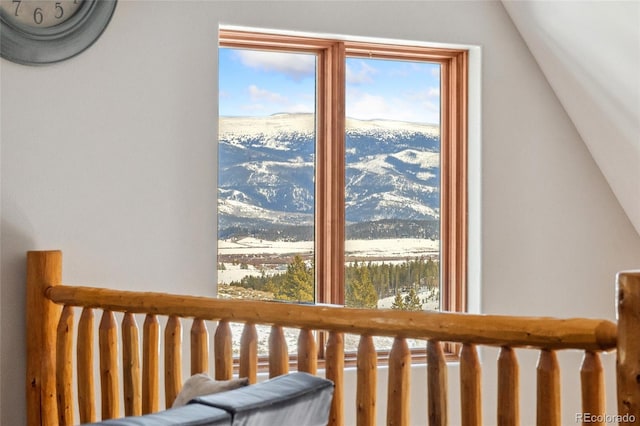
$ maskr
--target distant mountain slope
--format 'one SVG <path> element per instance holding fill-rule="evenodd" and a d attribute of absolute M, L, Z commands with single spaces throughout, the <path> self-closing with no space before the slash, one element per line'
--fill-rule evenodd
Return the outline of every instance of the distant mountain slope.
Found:
<path fill-rule="evenodd" d="M 228 235 L 232 229 L 246 229 L 253 220 L 258 227 L 281 226 L 312 226 L 314 206 L 314 166 L 315 160 L 314 117 L 310 114 L 278 114 L 267 117 L 232 117 L 220 119 L 219 161 L 219 222 L 221 234 Z M 439 134 L 436 126 L 382 120 L 362 121 L 348 118 L 346 136 L 346 214 L 348 223 L 357 223 L 387 220 L 433 220 L 439 218 Z"/>

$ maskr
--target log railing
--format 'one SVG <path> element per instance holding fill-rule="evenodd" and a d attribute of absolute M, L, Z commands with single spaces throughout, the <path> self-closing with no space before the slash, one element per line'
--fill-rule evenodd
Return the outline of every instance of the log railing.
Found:
<path fill-rule="evenodd" d="M 329 425 L 343 425 L 345 409 L 355 410 L 358 425 L 374 425 L 376 416 L 377 356 L 372 336 L 395 337 L 388 361 L 387 425 L 410 425 L 409 406 L 411 356 L 406 338 L 427 340 L 428 395 L 425 404 L 430 425 L 447 425 L 447 367 L 441 342 L 461 343 L 460 362 L 461 420 L 463 425 L 482 424 L 481 397 L 481 365 L 478 359 L 477 345 L 499 346 L 497 424 L 502 425 L 519 425 L 518 387 L 519 367 L 513 348 L 532 348 L 540 351 L 537 373 L 537 425 L 560 425 L 560 395 L 559 372 L 556 351 L 566 349 L 583 350 L 585 355 L 581 369 L 583 412 L 595 415 L 604 414 L 604 381 L 599 352 L 618 349 L 618 407 L 620 414 L 630 413 L 640 419 L 640 385 L 636 379 L 640 373 L 640 273 L 620 274 L 618 291 L 619 323 L 596 319 L 563 319 L 461 314 L 433 312 L 405 312 L 220 299 L 61 285 L 61 252 L 29 252 L 27 270 L 27 393 L 29 425 L 75 424 L 72 386 L 73 368 L 74 307 L 81 310 L 75 346 L 79 422 L 96 421 L 94 370 L 94 311 L 101 310 L 98 331 L 99 369 L 102 419 L 158 411 L 160 341 L 163 341 L 165 406 L 170 406 L 182 383 L 182 330 L 184 319 L 190 319 L 190 346 L 191 374 L 208 370 L 210 356 L 208 352 L 209 333 L 205 321 L 218 321 L 213 338 L 215 379 L 222 380 L 233 377 L 230 322 L 245 323 L 240 340 L 239 374 L 254 383 L 257 379 L 257 324 L 272 326 L 269 341 L 269 377 L 285 374 L 289 368 L 288 350 L 282 327 L 299 328 L 297 369 L 316 374 L 318 349 L 313 331 L 320 330 L 328 332 L 325 354 L 325 375 L 336 384 Z M 344 401 L 344 353 L 343 332 L 361 335 L 357 355 L 357 387 L 355 401 Z M 142 330 L 142 347 L 134 314 L 146 315 Z M 123 314 L 120 332 L 122 344 L 118 345 L 118 328 L 115 312 Z M 159 316 L 167 317 L 164 335 L 160 334 Z M 122 359 L 122 392 L 120 392 L 118 360 Z"/>

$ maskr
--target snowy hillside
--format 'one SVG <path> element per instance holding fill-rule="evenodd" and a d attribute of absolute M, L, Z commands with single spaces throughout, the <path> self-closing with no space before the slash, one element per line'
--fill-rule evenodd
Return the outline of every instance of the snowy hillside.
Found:
<path fill-rule="evenodd" d="M 313 114 L 277 114 L 269 117 L 224 117 L 220 119 L 218 204 L 221 229 L 250 226 L 250 220 L 257 220 L 259 226 L 264 227 L 270 224 L 311 225 L 314 210 L 315 124 Z M 346 137 L 346 218 L 351 224 L 384 220 L 437 220 L 439 216 L 439 131 L 437 126 L 384 120 L 367 121 L 348 119 Z"/>

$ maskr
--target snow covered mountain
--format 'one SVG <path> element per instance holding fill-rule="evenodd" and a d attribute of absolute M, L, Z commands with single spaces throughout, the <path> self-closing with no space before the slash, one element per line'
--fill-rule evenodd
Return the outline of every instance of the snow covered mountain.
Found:
<path fill-rule="evenodd" d="M 315 160 L 314 117 L 310 114 L 279 114 L 266 117 L 222 117 L 219 123 L 219 175 L 218 204 L 220 229 L 256 222 L 258 226 L 280 225 L 309 226 L 313 224 L 314 198 L 314 164 Z M 433 220 L 439 218 L 439 130 L 437 126 L 382 120 L 365 121 L 348 119 L 346 133 L 346 214 L 348 223 L 356 223 L 389 220 Z"/>

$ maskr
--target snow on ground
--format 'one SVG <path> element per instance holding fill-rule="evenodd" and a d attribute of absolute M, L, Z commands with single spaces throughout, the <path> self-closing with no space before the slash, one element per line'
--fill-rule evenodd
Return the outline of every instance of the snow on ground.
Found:
<path fill-rule="evenodd" d="M 411 259 L 422 256 L 437 256 L 439 252 L 439 240 L 412 238 L 399 238 L 397 239 L 353 240 L 347 240 L 345 244 L 345 254 L 350 257 L 375 258 L 383 257 L 388 258 L 397 257 L 403 259 Z M 285 254 L 311 254 L 314 248 L 312 241 L 291 242 L 287 241 L 274 241 L 262 240 L 251 237 L 247 237 L 237 241 L 223 240 L 218 241 L 218 250 L 221 255 L 235 255 L 272 254 L 287 255 Z"/>
<path fill-rule="evenodd" d="M 314 114 L 303 113 L 293 114 L 282 113 L 263 117 L 221 117 L 219 121 L 219 133 L 226 138 L 230 138 L 239 133 L 243 135 L 262 135 L 274 138 L 283 133 L 292 131 L 312 135 L 315 130 L 316 121 Z M 440 130 L 438 125 L 390 120 L 361 120 L 348 117 L 346 121 L 346 132 L 355 130 L 364 131 L 410 132 L 422 133 L 435 137 L 439 135 Z M 273 143 L 276 148 L 282 149 L 280 140 L 276 142 L 268 141 Z"/>
<path fill-rule="evenodd" d="M 404 239 L 352 240 L 346 241 L 346 255 L 364 260 L 368 258 L 375 259 L 382 259 L 386 262 L 400 262 L 422 256 L 432 256 L 437 257 L 439 253 L 439 242 L 436 240 L 404 238 Z M 262 240 L 248 237 L 237 241 L 224 240 L 218 241 L 218 250 L 221 255 L 272 255 L 283 256 L 297 254 L 309 254 L 313 252 L 313 241 L 299 242 L 275 241 Z M 262 274 L 262 270 L 250 264 L 243 267 L 227 262 L 224 270 L 218 270 L 218 283 L 227 284 L 233 281 L 238 281 L 243 277 L 249 275 L 258 276 Z M 270 326 L 257 326 L 258 332 L 258 346 L 260 354 L 268 354 L 268 339 L 270 330 Z M 290 353 L 295 353 L 297 348 L 298 329 L 285 329 L 284 333 L 288 348 Z M 233 350 L 236 356 L 239 352 L 239 343 L 243 328 L 243 324 L 237 323 L 230 323 L 233 336 Z M 345 351 L 356 351 L 359 341 L 359 337 L 354 335 L 344 335 Z M 374 342 L 377 349 L 390 349 L 394 339 L 390 337 L 375 337 Z M 377 307 L 383 309 L 392 307 L 394 296 L 381 299 Z M 286 271 L 286 264 L 273 269 L 265 268 L 264 274 L 271 274 L 282 273 Z M 425 341 L 412 339 L 408 339 L 409 348 L 425 347 Z M 438 309 L 437 302 L 430 301 L 423 308 L 430 310 Z M 421 291 L 417 295 L 424 300 L 429 294 L 425 291 Z"/>
<path fill-rule="evenodd" d="M 348 240 L 345 244 L 345 254 L 350 257 L 365 258 L 391 258 L 395 257 L 403 259 L 425 256 L 438 256 L 439 252 L 439 240 L 411 238 L 399 238 L 397 239 L 357 240 Z"/>
<path fill-rule="evenodd" d="M 371 259 L 379 261 L 381 259 L 388 263 L 397 262 L 403 262 L 407 259 L 413 259 L 417 257 L 428 256 L 439 257 L 439 240 L 409 238 L 397 239 L 357 240 L 347 240 L 345 247 L 345 255 L 352 259 L 356 258 L 363 260 Z M 313 254 L 313 241 L 290 242 L 286 241 L 274 241 L 262 240 L 251 237 L 247 237 L 237 241 L 225 240 L 218 241 L 218 251 L 220 255 L 235 255 L 239 256 L 264 255 L 272 255 L 283 256 L 299 254 L 304 255 Z M 262 275 L 262 270 L 250 264 L 243 269 L 240 265 L 226 262 L 224 270 L 218 270 L 218 283 L 227 284 L 233 281 L 238 281 L 245 276 L 258 276 Z M 265 275 L 281 273 L 286 272 L 286 265 L 282 264 L 279 268 L 264 268 Z"/>
<path fill-rule="evenodd" d="M 225 270 L 218 270 L 218 283 L 223 284 L 228 284 L 234 281 L 240 281 L 243 277 L 248 276 L 260 276 L 262 272 L 256 268 L 252 265 L 248 265 L 248 269 L 242 269 L 239 264 L 234 265 L 225 263 Z"/>
<path fill-rule="evenodd" d="M 439 310 L 439 305 L 438 301 L 430 300 L 434 298 L 433 296 L 437 297 L 436 295 L 432 295 L 428 290 L 420 290 L 417 294 L 420 300 L 430 299 L 423 305 L 423 309 L 428 310 Z M 390 309 L 396 296 L 390 296 L 378 300 L 377 309 Z M 401 296 L 404 297 L 409 294 L 406 292 L 401 294 Z"/>
<path fill-rule="evenodd" d="M 266 254 L 277 254 L 282 255 L 300 253 L 311 253 L 313 250 L 313 241 L 290 242 L 288 241 L 271 241 L 258 239 L 251 237 L 247 237 L 240 240 L 234 241 L 224 240 L 218 241 L 218 252 L 222 255 L 243 255 Z"/>

